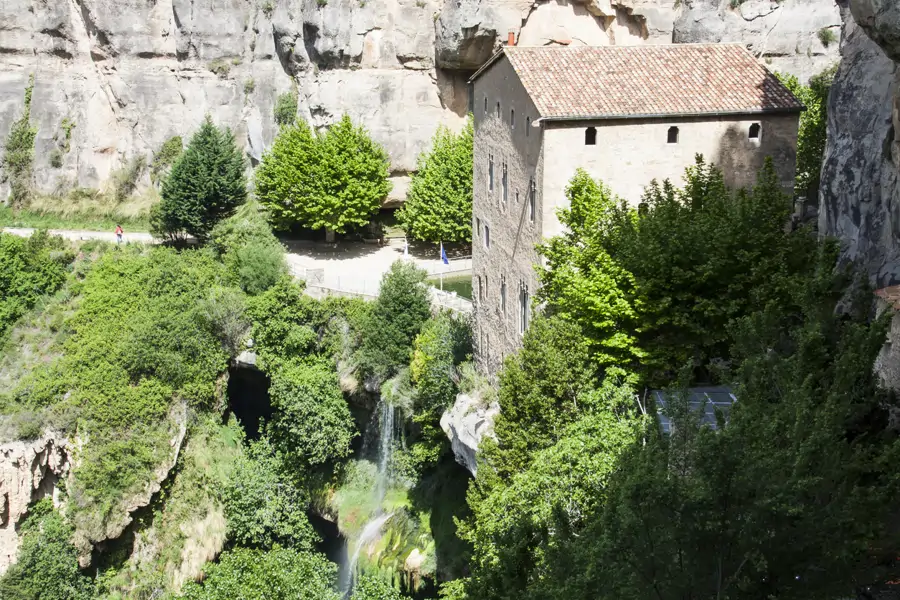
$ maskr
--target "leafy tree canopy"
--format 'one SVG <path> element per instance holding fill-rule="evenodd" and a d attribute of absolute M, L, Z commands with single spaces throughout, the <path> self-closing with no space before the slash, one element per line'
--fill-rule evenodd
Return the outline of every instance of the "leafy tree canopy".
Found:
<path fill-rule="evenodd" d="M 439 127 L 433 138 L 431 151 L 419 155 L 417 169 L 412 178 L 406 201 L 396 214 L 398 220 L 411 238 L 431 242 L 471 242 L 472 205 L 473 123 L 471 114 L 465 127 L 458 135 L 443 126 Z"/>
<path fill-rule="evenodd" d="M 282 229 L 296 224 L 311 229 L 324 229 L 340 233 L 367 224 L 391 189 L 388 179 L 389 159 L 383 148 L 373 141 L 363 127 L 354 125 L 346 115 L 323 135 L 317 135 L 303 122 L 282 128 L 272 147 L 265 155 L 256 172 L 255 183 L 257 197 L 268 209 L 274 224 Z"/>
<path fill-rule="evenodd" d="M 806 106 L 806 111 L 801 113 L 797 144 L 797 169 L 795 187 L 795 196 L 813 200 L 817 199 L 822 165 L 826 143 L 827 115 L 827 106 L 830 89 L 837 68 L 835 66 L 826 70 L 810 79 L 809 85 L 803 85 L 795 76 L 787 74 L 776 74 L 782 83 Z"/>
<path fill-rule="evenodd" d="M 403 600 L 404 596 L 390 584 L 372 575 L 363 575 L 355 584 L 353 588 L 353 593 L 350 600 Z"/>
<path fill-rule="evenodd" d="M 340 596 L 334 589 L 337 567 L 320 554 L 277 547 L 268 551 L 240 548 L 235 548 L 222 553 L 217 563 L 208 563 L 204 570 L 205 578 L 202 583 L 191 582 L 184 586 L 181 598 L 185 600 L 270 600 L 278 598 L 297 600 L 340 600 Z"/>
<path fill-rule="evenodd" d="M 217 128 L 208 115 L 200 128 L 193 136 L 184 152 L 178 157 L 163 184 L 161 192 L 162 200 L 154 209 L 151 215 L 151 229 L 154 234 L 173 239 L 189 234 L 204 242 L 217 222 L 229 216 L 245 201 L 247 196 L 244 159 L 235 142 L 233 134 L 229 130 Z"/>

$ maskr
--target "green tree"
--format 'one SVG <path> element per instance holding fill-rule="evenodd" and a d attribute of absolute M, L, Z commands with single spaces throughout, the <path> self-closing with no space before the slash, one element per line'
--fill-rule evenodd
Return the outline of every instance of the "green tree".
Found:
<path fill-rule="evenodd" d="M 399 368 L 409 364 L 413 342 L 430 315 L 430 294 L 425 282 L 427 274 L 412 263 L 397 260 L 382 278 L 379 294 L 362 328 L 362 345 L 358 352 L 361 371 L 367 375 L 372 375 L 383 381 L 395 373 Z"/>
<path fill-rule="evenodd" d="M 292 90 L 278 95 L 273 111 L 275 123 L 281 126 L 288 126 L 296 123 L 296 117 L 298 106 L 298 99 L 296 90 Z"/>
<path fill-rule="evenodd" d="M 366 225 L 392 187 L 388 180 L 389 160 L 383 148 L 371 140 L 364 128 L 354 126 L 346 115 L 324 135 L 315 135 L 304 122 L 283 128 L 272 147 L 265 155 L 256 173 L 256 195 L 268 209 L 275 226 L 286 229 L 295 223 L 310 229 L 324 229 L 328 232 L 345 233 L 349 228 Z"/>
<path fill-rule="evenodd" d="M 23 115 L 11 125 L 6 142 L 2 165 L 3 169 L 3 177 L 2 182 L 10 182 L 10 202 L 14 205 L 20 205 L 26 202 L 31 196 L 35 137 L 37 133 L 37 128 L 32 126 L 30 119 L 30 113 L 34 83 L 34 75 L 31 75 L 25 93 Z"/>
<path fill-rule="evenodd" d="M 202 241 L 206 240 L 216 223 L 232 214 L 246 199 L 247 193 L 244 172 L 245 165 L 243 157 L 235 142 L 233 134 L 226 129 L 217 128 L 208 115 L 200 128 L 194 135 L 185 150 L 176 161 L 163 184 L 161 193 L 162 201 L 155 207 L 151 216 L 151 229 L 155 235 L 176 239 L 186 234 L 191 235 Z"/>
<path fill-rule="evenodd" d="M 776 74 L 782 83 L 806 106 L 806 110 L 801 114 L 798 134 L 795 189 L 795 197 L 817 200 L 820 183 L 820 177 L 827 136 L 827 108 L 830 89 L 837 67 L 834 66 L 812 77 L 808 86 L 801 83 L 795 76 L 787 74 Z"/>
<path fill-rule="evenodd" d="M 362 575 L 359 580 L 353 585 L 353 593 L 350 600 L 403 600 L 404 596 L 389 583 L 372 575 Z"/>
<path fill-rule="evenodd" d="M 273 443 L 283 454 L 307 466 L 319 466 L 348 456 L 350 452 L 350 442 L 356 434 L 354 423 L 340 389 L 337 374 L 333 367 L 324 363 L 312 364 L 293 363 L 280 368 L 271 375 L 270 395 L 275 414 L 268 425 L 268 431 Z"/>
<path fill-rule="evenodd" d="M 412 178 L 406 201 L 396 215 L 406 232 L 411 238 L 432 242 L 471 242 L 473 157 L 473 121 L 470 114 L 465 127 L 459 134 L 455 134 L 445 127 L 440 125 L 433 138 L 431 151 L 419 155 L 417 169 Z"/>
<path fill-rule="evenodd" d="M 71 541 L 74 531 L 72 527 L 54 508 L 50 499 L 46 498 L 33 505 L 19 532 L 22 538 L 17 560 L 0 579 L 0 596 L 5 600 L 88 600 L 94 597 L 92 581 L 79 570 L 76 550 Z"/>
<path fill-rule="evenodd" d="M 591 342 L 593 358 L 600 366 L 631 366 L 644 356 L 634 336 L 636 314 L 633 298 L 635 286 L 634 276 L 613 259 L 611 252 L 615 236 L 616 200 L 608 188 L 593 179 L 580 168 L 565 189 L 569 207 L 558 212 L 560 221 L 565 227 L 565 233 L 547 241 L 539 250 L 546 260 L 545 267 L 539 273 L 541 284 L 537 300 L 546 303 L 548 313 L 578 324 Z"/>
<path fill-rule="evenodd" d="M 241 206 L 232 216 L 216 225 L 210 235 L 210 244 L 226 265 L 233 281 L 244 291 L 251 295 L 258 295 L 276 284 L 288 271 L 284 258 L 284 250 L 279 241 L 272 233 L 264 213 L 257 202 L 251 201 Z"/>
<path fill-rule="evenodd" d="M 307 498 L 287 473 L 283 462 L 267 439 L 251 442 L 246 452 L 235 464 L 230 484 L 224 491 L 223 497 L 228 526 L 228 538 L 240 545 L 268 549 L 278 544 L 298 550 L 311 550 L 318 538 L 306 517 Z"/>
<path fill-rule="evenodd" d="M 835 253 L 826 248 L 817 276 L 794 291 L 801 315 L 771 305 L 736 322 L 736 404 L 717 432 L 701 425 L 683 404 L 674 411 L 674 434 L 663 437 L 653 430 L 622 459 L 602 510 L 591 516 L 582 534 L 560 540 L 555 570 L 540 598 L 562 593 L 572 599 L 709 598 L 749 599 L 771 597 L 807 599 L 854 597 L 854 587 L 876 589 L 895 576 L 895 557 L 900 538 L 891 526 L 897 489 L 896 464 L 900 442 L 886 415 L 896 409 L 897 397 L 880 389 L 872 366 L 885 338 L 885 321 L 868 321 L 869 295 L 848 312 L 834 310 L 844 297 L 833 276 Z"/>
<path fill-rule="evenodd" d="M 205 577 L 202 583 L 191 582 L 184 586 L 181 598 L 187 600 L 269 600 L 277 598 L 297 600 L 340 600 L 340 595 L 334 591 L 337 567 L 320 554 L 275 547 L 268 551 L 239 548 L 228 550 L 221 555 L 217 563 L 208 563 L 204 570 Z"/>

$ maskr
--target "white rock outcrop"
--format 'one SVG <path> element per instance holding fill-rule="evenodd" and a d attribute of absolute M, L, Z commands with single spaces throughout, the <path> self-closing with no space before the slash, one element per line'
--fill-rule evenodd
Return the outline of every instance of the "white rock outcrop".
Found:
<path fill-rule="evenodd" d="M 20 542 L 17 529 L 27 515 L 29 504 L 49 496 L 57 500 L 57 483 L 68 475 L 71 463 L 66 439 L 53 433 L 48 433 L 38 439 L 31 441 L 15 441 L 0 445 L 0 573 L 4 572 L 16 559 Z"/>
<path fill-rule="evenodd" d="M 6 0 L 0 4 L 0 145 L 4 144 L 10 125 L 22 114 L 29 77 L 35 75 L 31 119 L 38 128 L 34 167 L 36 189 L 44 193 L 62 193 L 74 188 L 105 188 L 112 172 L 138 156 L 150 161 L 165 141 L 177 134 L 187 139 L 208 113 L 218 124 L 230 126 L 253 164 L 259 160 L 277 132 L 272 113 L 277 95 L 296 90 L 299 116 L 322 128 L 347 113 L 366 126 L 390 154 L 393 174 L 400 179 L 416 168 L 416 158 L 439 125 L 461 128 L 467 108 L 466 78 L 494 52 L 512 30 L 521 44 L 626 44 L 727 41 L 746 43 L 777 67 L 805 76 L 836 60 L 837 44 L 823 45 L 818 32 L 840 25 L 833 0 L 747 0 L 734 9 L 730 0 L 400 0 L 108 0 Z M 404 188 L 400 184 L 390 200 L 400 201 Z M 6 198 L 7 186 L 0 183 L 0 199 Z M 73 126 L 67 140 L 63 121 Z"/>
<path fill-rule="evenodd" d="M 500 412 L 499 404 L 495 402 L 486 404 L 478 394 L 458 394 L 453 406 L 442 415 L 440 423 L 443 430 L 450 440 L 453 452 L 458 463 L 465 467 L 473 476 L 477 476 L 477 452 L 482 441 L 487 437 L 494 437 L 493 427 L 495 418 Z"/>

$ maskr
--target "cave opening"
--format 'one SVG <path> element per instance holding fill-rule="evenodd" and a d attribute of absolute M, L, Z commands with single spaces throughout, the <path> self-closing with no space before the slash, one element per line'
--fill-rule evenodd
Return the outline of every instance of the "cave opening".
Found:
<path fill-rule="evenodd" d="M 229 376 L 227 392 L 230 410 L 241 424 L 244 430 L 248 440 L 257 440 L 260 436 L 262 422 L 270 420 L 273 413 L 269 392 L 270 380 L 264 373 L 255 368 L 233 367 L 229 370 Z"/>

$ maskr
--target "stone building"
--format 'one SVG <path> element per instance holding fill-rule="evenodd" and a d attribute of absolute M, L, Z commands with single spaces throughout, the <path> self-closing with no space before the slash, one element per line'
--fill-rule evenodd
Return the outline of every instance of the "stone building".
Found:
<path fill-rule="evenodd" d="M 555 211 L 566 204 L 564 189 L 579 166 L 606 183 L 615 194 L 633 204 L 639 203 L 645 185 L 656 179 L 681 184 L 684 170 L 699 154 L 721 166 L 729 186 L 751 185 L 767 157 L 772 156 L 786 192 L 793 190 L 799 116 L 804 106 L 741 45 L 684 44 L 659 46 L 559 47 L 515 47 L 510 44 L 497 53 L 470 80 L 470 104 L 474 115 L 473 282 L 476 358 L 481 369 L 495 373 L 505 355 L 517 349 L 528 323 L 537 286 L 535 245 L 562 230 Z"/>

